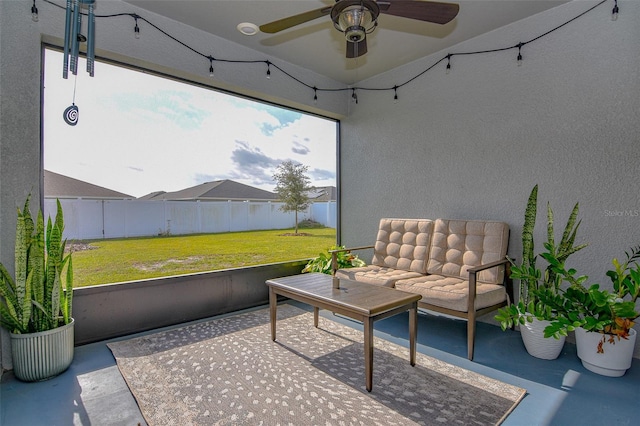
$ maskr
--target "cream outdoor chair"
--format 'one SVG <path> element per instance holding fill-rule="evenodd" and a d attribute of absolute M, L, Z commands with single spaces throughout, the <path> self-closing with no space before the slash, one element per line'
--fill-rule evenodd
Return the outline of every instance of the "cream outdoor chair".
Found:
<path fill-rule="evenodd" d="M 467 319 L 468 359 L 473 360 L 476 325 L 476 318 L 507 305 L 513 298 L 513 291 L 509 273 L 509 262 L 506 257 L 509 237 L 509 228 L 507 223 L 491 221 L 437 219 L 433 221 L 425 219 L 381 219 L 372 265 L 360 268 L 340 269 L 334 272 L 335 277 L 391 287 L 423 295 L 418 303 L 420 308 L 462 318 Z M 354 248 L 350 250 L 371 248 L 371 246 Z"/>

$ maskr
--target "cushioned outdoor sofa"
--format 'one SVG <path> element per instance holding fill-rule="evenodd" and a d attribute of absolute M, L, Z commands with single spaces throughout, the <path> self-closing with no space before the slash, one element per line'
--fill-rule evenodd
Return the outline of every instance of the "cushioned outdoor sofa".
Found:
<path fill-rule="evenodd" d="M 336 253 L 343 250 L 333 250 L 333 272 L 335 277 L 395 288 L 423 295 L 418 307 L 467 319 L 468 349 L 468 359 L 473 360 L 476 323 L 477 317 L 507 305 L 513 298 L 512 284 L 509 278 L 509 263 L 506 257 L 510 229 L 506 223 L 493 221 L 440 219 L 402 219 L 382 218 L 380 222 L 375 245 L 343 249 L 348 251 L 374 248 L 373 258 L 370 265 L 357 268 L 336 269 Z"/>

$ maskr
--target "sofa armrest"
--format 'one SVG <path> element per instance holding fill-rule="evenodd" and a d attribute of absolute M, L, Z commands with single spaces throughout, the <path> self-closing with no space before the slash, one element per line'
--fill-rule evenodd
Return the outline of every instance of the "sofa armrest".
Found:
<path fill-rule="evenodd" d="M 508 301 L 509 304 L 513 298 L 512 289 L 510 285 L 510 271 L 511 261 L 507 256 L 503 259 L 474 267 L 468 269 L 469 277 L 469 283 L 468 312 L 475 311 L 476 285 L 477 277 L 477 273 L 487 269 L 503 265 L 505 265 L 505 276 L 503 285 L 507 284 L 506 286 Z"/>
<path fill-rule="evenodd" d="M 471 268 L 468 269 L 469 274 L 475 274 L 478 272 L 498 266 L 505 264 L 510 263 L 510 260 L 507 258 L 500 260 L 481 265 Z"/>
<path fill-rule="evenodd" d="M 332 275 L 335 276 L 335 274 L 338 268 L 337 261 L 337 253 L 344 252 L 350 252 L 354 250 L 358 250 L 369 249 L 374 248 L 374 244 L 369 246 L 364 246 L 347 248 L 341 249 L 329 250 L 329 253 L 331 253 L 332 261 Z"/>

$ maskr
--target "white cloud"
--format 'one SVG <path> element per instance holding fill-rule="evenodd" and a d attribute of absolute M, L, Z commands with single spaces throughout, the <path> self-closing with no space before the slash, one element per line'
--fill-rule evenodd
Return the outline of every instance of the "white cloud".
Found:
<path fill-rule="evenodd" d="M 94 79 L 82 71 L 66 80 L 62 79 L 62 53 L 47 50 L 45 66 L 44 147 L 44 161 L 46 169 L 135 196 L 141 196 L 157 190 L 172 191 L 202 183 L 202 179 L 232 179 L 271 191 L 275 185 L 270 179 L 278 162 L 289 159 L 307 165 L 310 173 L 319 169 L 323 178 L 312 183 L 318 186 L 335 185 L 336 151 L 336 125 L 333 121 L 261 104 L 209 90 L 97 62 Z M 73 102 L 74 84 L 76 93 L 75 103 L 80 110 L 77 126 L 69 126 L 63 121 L 62 112 Z"/>

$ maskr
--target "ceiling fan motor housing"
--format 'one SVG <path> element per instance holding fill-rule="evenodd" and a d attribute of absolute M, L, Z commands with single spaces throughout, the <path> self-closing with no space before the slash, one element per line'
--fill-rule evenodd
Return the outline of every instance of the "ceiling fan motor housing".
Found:
<path fill-rule="evenodd" d="M 365 39 L 367 33 L 371 32 L 375 29 L 380 11 L 379 7 L 375 1 L 371 0 L 341 0 L 336 3 L 331 11 L 331 18 L 336 29 L 344 33 L 347 40 L 354 43 L 357 43 Z"/>

